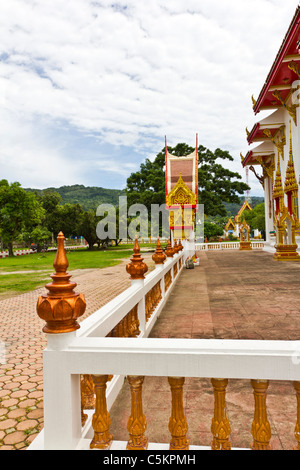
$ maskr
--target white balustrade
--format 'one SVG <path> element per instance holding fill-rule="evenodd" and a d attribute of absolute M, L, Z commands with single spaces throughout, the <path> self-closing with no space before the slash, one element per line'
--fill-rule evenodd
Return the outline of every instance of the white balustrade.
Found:
<path fill-rule="evenodd" d="M 218 242 L 214 243 L 196 243 L 196 250 L 199 251 L 222 250 L 238 250 L 240 247 L 240 242 Z M 251 245 L 252 249 L 263 249 L 265 245 L 265 241 L 251 241 Z"/>

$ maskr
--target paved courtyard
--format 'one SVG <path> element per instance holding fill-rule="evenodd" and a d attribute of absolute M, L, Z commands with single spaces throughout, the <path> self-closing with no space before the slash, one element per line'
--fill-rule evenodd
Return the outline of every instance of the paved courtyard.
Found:
<path fill-rule="evenodd" d="M 221 339 L 300 340 L 300 262 L 280 263 L 273 261 L 272 256 L 265 252 L 214 251 L 200 253 L 200 266 L 192 270 L 184 270 L 178 281 L 163 312 L 151 333 L 151 337 Z M 297 443 L 294 436 L 297 412 L 295 394 L 292 383 L 270 381 L 267 401 L 269 421 L 271 425 L 273 449 L 292 449 Z M 186 380 L 184 391 L 184 403 L 189 429 L 188 436 L 192 445 L 211 446 L 211 423 L 214 403 L 212 386 L 209 379 L 195 379 L 191 378 Z M 229 380 L 226 399 L 228 416 L 231 427 L 231 442 L 233 447 L 248 448 L 252 442 L 251 427 L 254 414 L 254 402 L 252 388 L 248 380 Z M 166 378 L 146 377 L 143 389 L 143 405 L 148 424 L 147 433 L 150 442 L 169 442 L 170 438 L 168 424 L 171 408 L 171 396 L 169 386 Z M 111 412 L 112 420 L 112 433 L 116 440 L 128 440 L 126 426 L 130 409 L 130 396 L 128 384 L 126 382 L 121 393 Z"/>
<path fill-rule="evenodd" d="M 151 337 L 164 337 L 244 339 L 296 340 L 300 338 L 300 262 L 280 263 L 273 261 L 272 255 L 261 251 L 250 252 L 224 251 L 222 252 L 200 252 L 200 266 L 192 270 L 183 270 L 164 310 L 151 333 Z M 38 318 L 35 308 L 38 296 L 47 291 L 43 288 L 32 292 L 0 301 L 0 314 L 1 340 L 6 344 L 6 364 L 0 365 L 0 450 L 25 449 L 43 427 L 43 397 L 42 352 L 45 346 L 45 336 L 42 332 L 43 322 Z M 124 262 L 117 266 L 103 269 L 72 272 L 73 278 L 78 284 L 76 291 L 86 294 L 87 308 L 84 318 L 99 308 L 130 285 Z M 296 419 L 296 400 L 292 383 L 272 382 L 269 387 L 268 408 L 272 431 L 272 444 L 274 449 L 290 449 L 295 445 L 294 430 Z M 213 412 L 213 393 L 209 380 L 187 379 L 184 395 L 191 444 L 211 445 L 210 425 Z M 148 424 L 147 434 L 151 442 L 169 442 L 168 422 L 170 413 L 170 391 L 166 379 L 147 377 L 144 386 L 144 410 Z M 232 445 L 238 447 L 249 447 L 251 440 L 250 428 L 253 417 L 253 399 L 251 385 L 246 381 L 229 381 L 227 397 L 228 414 L 232 431 Z M 126 383 L 111 412 L 114 439 L 128 440 L 127 423 L 130 408 L 128 387 Z M 151 264 L 151 255 L 144 255 L 145 259 Z"/>

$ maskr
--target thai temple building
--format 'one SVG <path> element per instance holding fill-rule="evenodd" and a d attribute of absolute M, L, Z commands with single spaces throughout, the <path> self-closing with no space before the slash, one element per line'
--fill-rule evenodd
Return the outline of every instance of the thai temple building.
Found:
<path fill-rule="evenodd" d="M 300 154 L 299 128 L 300 120 L 299 100 L 300 96 L 300 6 L 298 6 L 294 16 L 268 75 L 257 99 L 252 96 L 253 110 L 256 115 L 263 111 L 271 111 L 268 116 L 255 124 L 251 130 L 246 129 L 248 145 L 257 145 L 249 151 L 245 157 L 241 155 L 243 168 L 248 167 L 255 175 L 263 186 L 265 199 L 266 235 L 266 250 L 273 252 L 275 260 L 300 260 L 299 254 L 300 248 L 299 198 Z"/>
<path fill-rule="evenodd" d="M 224 229 L 224 235 L 226 238 L 230 235 L 231 235 L 236 238 L 240 238 L 240 225 L 242 216 L 245 210 L 246 211 L 251 211 L 252 207 L 251 206 L 247 200 L 245 200 L 238 213 L 234 218 L 230 217 Z"/>

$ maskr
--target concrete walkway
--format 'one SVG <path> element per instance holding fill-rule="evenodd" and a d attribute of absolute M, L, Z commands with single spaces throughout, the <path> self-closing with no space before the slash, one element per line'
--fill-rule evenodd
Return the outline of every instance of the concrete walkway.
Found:
<path fill-rule="evenodd" d="M 163 312 L 152 331 L 151 337 L 189 338 L 262 339 L 295 340 L 300 338 L 300 263 L 275 263 L 270 254 L 258 251 L 253 252 L 223 251 L 223 252 L 200 252 L 200 266 L 192 270 L 184 270 Z M 38 296 L 44 293 L 46 289 L 40 289 L 0 302 L 0 312 L 1 340 L 5 343 L 7 364 L 0 365 L 0 450 L 25 449 L 43 427 L 43 398 L 42 351 L 45 346 L 45 336 L 42 332 L 43 323 L 37 316 L 35 307 Z M 87 302 L 87 311 L 84 318 L 99 308 L 130 285 L 124 261 L 120 265 L 106 269 L 72 272 L 73 278 L 78 284 L 77 291 L 85 294 Z M 296 400 L 294 391 L 291 383 L 273 382 L 269 386 L 268 409 L 273 436 L 271 441 L 274 449 L 290 449 L 295 445 L 294 430 L 296 419 Z M 210 445 L 211 438 L 210 427 L 213 411 L 213 394 L 209 379 L 187 379 L 185 385 L 184 396 L 191 445 Z M 145 379 L 143 396 L 144 410 L 148 425 L 147 434 L 151 442 L 169 442 L 170 390 L 166 379 L 149 377 Z M 253 417 L 253 400 L 252 389 L 248 381 L 229 381 L 227 397 L 228 414 L 232 430 L 231 441 L 234 447 L 248 447 L 252 440 L 250 430 Z M 128 440 L 127 422 L 130 411 L 130 400 L 128 387 L 126 383 L 111 411 L 112 426 L 111 430 L 116 440 Z M 143 255 L 151 267 L 151 255 Z"/>
<path fill-rule="evenodd" d="M 280 263 L 273 261 L 272 255 L 261 251 L 253 252 L 224 251 L 222 252 L 200 252 L 200 266 L 192 270 L 184 270 L 177 282 L 176 287 L 151 333 L 151 337 L 221 339 L 300 340 L 300 262 Z M 297 412 L 295 392 L 292 383 L 280 382 L 270 382 L 267 401 L 269 421 L 271 425 L 273 450 L 292 449 L 297 443 L 294 436 Z M 184 391 L 184 403 L 189 429 L 188 435 L 191 445 L 211 446 L 211 424 L 214 402 L 212 386 L 209 379 L 190 379 L 186 380 Z M 233 447 L 248 448 L 252 442 L 251 427 L 254 414 L 253 391 L 249 380 L 230 380 L 227 391 L 227 410 L 231 428 L 231 442 Z M 146 377 L 143 389 L 143 405 L 148 424 L 147 433 L 150 442 L 169 442 L 170 437 L 168 425 L 171 409 L 171 396 L 167 378 Z M 128 384 L 126 383 L 111 411 L 112 425 L 111 430 L 116 440 L 128 440 L 128 434 L 126 427 L 130 408 L 130 396 Z"/>

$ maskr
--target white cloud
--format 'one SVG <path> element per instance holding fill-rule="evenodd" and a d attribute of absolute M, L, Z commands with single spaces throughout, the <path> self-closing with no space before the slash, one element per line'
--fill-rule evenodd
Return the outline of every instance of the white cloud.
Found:
<path fill-rule="evenodd" d="M 257 96 L 263 84 L 298 4 L 297 0 L 286 0 L 283 7 L 281 0 L 178 0 L 116 1 L 113 7 L 111 1 L 11 0 L 0 4 L 0 119 L 1 177 L 19 181 L 25 186 L 49 185 L 80 183 L 89 184 L 88 168 L 82 163 L 97 159 L 97 167 L 104 175 L 98 186 L 106 186 L 109 169 L 113 175 L 110 184 L 121 188 L 132 170 L 139 166 L 146 156 L 161 151 L 166 133 L 170 145 L 185 141 L 191 145 L 195 143 L 195 134 L 199 133 L 199 142 L 211 149 L 218 147 L 229 150 L 235 159 L 235 164 L 229 166 L 245 176 L 240 164 L 240 152 L 247 153 L 245 127 L 250 128 L 259 117 L 252 116 L 251 93 Z M 80 132 L 89 139 L 92 155 L 88 146 L 82 149 L 82 155 L 73 156 Z M 133 158 L 122 159 L 119 154 L 120 146 L 131 147 Z M 62 122 L 76 133 L 76 141 L 64 136 Z M 262 192 L 255 178 L 251 176 L 252 192 Z M 111 154 L 99 153 L 104 145 L 109 145 Z M 52 170 L 45 172 L 50 160 Z M 48 123 L 52 133 L 46 132 Z"/>

